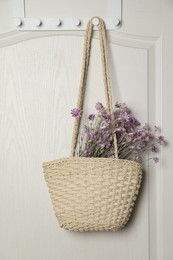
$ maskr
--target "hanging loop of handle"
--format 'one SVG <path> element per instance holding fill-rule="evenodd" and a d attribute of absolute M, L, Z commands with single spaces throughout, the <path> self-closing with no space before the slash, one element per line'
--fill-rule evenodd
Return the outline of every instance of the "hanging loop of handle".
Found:
<path fill-rule="evenodd" d="M 92 17 L 89 21 L 87 25 L 84 42 L 83 57 L 82 71 L 81 76 L 79 90 L 78 94 L 77 107 L 81 111 L 83 110 L 84 100 L 86 85 L 87 76 L 89 63 L 91 48 L 91 43 L 93 31 L 93 26 L 94 28 L 93 21 L 94 19 L 98 19 L 99 23 L 98 25 L 99 35 L 100 47 L 102 63 L 103 78 L 104 82 L 105 92 L 106 102 L 109 113 L 113 114 L 112 96 L 110 79 L 109 66 L 108 55 L 106 39 L 106 31 L 104 22 L 101 18 L 97 17 Z M 81 118 L 80 118 L 76 120 L 75 120 L 73 128 L 72 140 L 71 147 L 71 156 L 74 157 L 75 155 L 75 151 L 77 144 L 80 127 L 81 122 Z M 114 136 L 114 140 L 115 158 L 118 158 L 118 153 L 117 142 L 116 133 Z"/>

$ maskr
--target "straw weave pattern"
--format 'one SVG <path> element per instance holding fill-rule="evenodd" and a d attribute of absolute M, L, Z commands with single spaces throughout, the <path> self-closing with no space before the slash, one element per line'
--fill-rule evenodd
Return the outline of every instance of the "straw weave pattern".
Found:
<path fill-rule="evenodd" d="M 114 137 L 115 159 L 111 158 L 97 158 L 75 157 L 75 151 L 79 134 L 81 120 L 79 118 L 74 124 L 72 137 L 71 150 L 71 157 L 66 158 L 43 163 L 44 174 L 49 190 L 54 210 L 61 227 L 69 230 L 78 231 L 100 231 L 117 230 L 125 226 L 130 216 L 139 190 L 142 177 L 142 171 L 141 164 L 131 161 L 118 159 L 118 147 L 115 133 Z M 108 61 L 108 53 L 106 43 L 106 36 L 105 25 L 102 19 L 99 18 L 99 27 L 98 25 L 99 35 L 103 76 L 107 106 L 108 111 L 112 113 L 113 109 L 112 102 L 112 97 L 110 79 Z M 84 42 L 84 49 L 82 70 L 77 103 L 77 106 L 82 112 L 83 108 L 86 84 L 90 55 L 93 30 L 93 18 L 88 22 Z"/>
<path fill-rule="evenodd" d="M 59 222 L 60 226 L 68 230 L 79 231 L 102 231 L 117 230 L 125 226 L 131 214 L 140 186 L 142 175 L 141 165 L 138 163 L 126 160 L 107 158 L 94 158 L 72 157 L 61 159 L 43 163 L 44 174 L 48 187 L 52 201 L 54 211 Z"/>

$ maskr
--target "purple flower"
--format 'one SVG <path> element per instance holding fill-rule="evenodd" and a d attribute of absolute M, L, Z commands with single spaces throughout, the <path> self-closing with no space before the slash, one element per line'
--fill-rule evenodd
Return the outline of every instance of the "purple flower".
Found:
<path fill-rule="evenodd" d="M 134 160 L 137 161 L 141 161 L 141 156 L 137 154 L 136 156 L 135 154 Z"/>
<path fill-rule="evenodd" d="M 105 129 L 107 126 L 107 124 L 104 120 L 102 123 L 101 121 L 100 128 L 101 129 Z"/>
<path fill-rule="evenodd" d="M 92 114 L 91 115 L 90 114 L 88 118 L 90 121 L 94 121 L 95 116 L 96 115 Z"/>
<path fill-rule="evenodd" d="M 89 127 L 86 125 L 84 125 L 84 133 L 88 135 L 89 133 Z"/>
<path fill-rule="evenodd" d="M 155 133 L 161 129 L 158 127 L 156 125 L 153 132 L 147 123 L 142 127 L 140 123 L 136 118 L 131 115 L 130 111 L 125 103 L 117 102 L 112 115 L 100 102 L 97 102 L 95 106 L 97 113 L 89 115 L 88 120 L 88 124 L 84 125 L 84 129 L 82 134 L 83 138 L 79 145 L 79 156 L 92 157 L 107 157 L 105 158 L 114 157 L 114 134 L 116 134 L 118 146 L 118 154 L 120 159 L 134 160 L 137 161 L 142 162 L 142 157 L 145 152 L 149 151 L 157 153 L 159 149 L 158 143 L 162 145 L 166 143 L 165 137 Z M 81 117 L 81 111 L 78 109 L 73 109 L 71 113 L 73 117 L 77 118 Z M 150 158 L 156 163 L 159 163 L 159 157 Z"/>
<path fill-rule="evenodd" d="M 145 148 L 145 146 L 146 146 L 144 141 L 143 141 L 139 143 L 137 147 L 139 150 L 143 150 L 141 149 Z"/>
<path fill-rule="evenodd" d="M 94 132 L 94 134 L 92 135 L 92 139 L 93 141 L 97 141 L 100 137 L 100 133 L 98 131 Z"/>
<path fill-rule="evenodd" d="M 110 123 L 111 119 L 111 116 L 105 113 L 103 113 L 102 116 L 104 119 L 104 120 L 106 123 Z"/>
<path fill-rule="evenodd" d="M 81 111 L 77 108 L 73 108 L 71 111 L 71 113 L 72 117 L 73 117 L 77 119 L 79 119 L 81 116 Z"/>
<path fill-rule="evenodd" d="M 159 158 L 157 157 L 153 157 L 155 158 L 152 158 L 155 163 L 157 164 L 159 162 Z"/>
<path fill-rule="evenodd" d="M 97 102 L 95 106 L 96 110 L 100 111 L 100 110 L 104 108 L 105 107 L 101 104 L 103 103 Z"/>
<path fill-rule="evenodd" d="M 128 133 L 124 135 L 125 138 L 127 142 L 131 142 L 133 138 L 133 134 L 132 133 Z"/>
<path fill-rule="evenodd" d="M 136 136 L 138 137 L 142 140 L 144 140 L 147 135 L 147 133 L 143 128 L 141 129 L 136 132 Z"/>
<path fill-rule="evenodd" d="M 102 148 L 108 148 L 112 145 L 110 143 L 106 141 L 106 142 L 101 143 L 100 146 Z"/>
<path fill-rule="evenodd" d="M 92 157 L 92 152 L 88 151 L 85 151 L 84 156 L 87 157 Z"/>
<path fill-rule="evenodd" d="M 165 137 L 163 136 L 158 136 L 156 139 L 160 145 L 165 145 L 166 144 Z"/>
<path fill-rule="evenodd" d="M 147 132 L 146 131 L 145 141 L 148 142 L 154 139 L 154 137 L 151 133 Z"/>
<path fill-rule="evenodd" d="M 129 110 L 126 104 L 125 103 L 117 102 L 116 101 L 115 107 L 118 108 L 125 110 Z"/>
<path fill-rule="evenodd" d="M 129 118 L 130 118 L 128 113 L 125 111 L 121 111 L 120 114 L 120 119 L 119 117 L 120 122 L 122 120 L 129 122 Z"/>
<path fill-rule="evenodd" d="M 133 132 L 132 134 L 134 138 L 138 137 L 138 132 Z"/>
<path fill-rule="evenodd" d="M 127 131 L 126 130 L 123 126 L 121 126 L 117 128 L 116 131 L 117 132 L 121 134 L 122 134 Z"/>
<path fill-rule="evenodd" d="M 144 127 L 142 129 L 138 131 L 138 136 L 142 139 L 140 140 L 145 140 L 147 142 L 151 141 L 151 139 L 152 141 L 154 137 L 153 136 L 150 132 L 145 130 Z"/>
<path fill-rule="evenodd" d="M 143 129 L 149 131 L 150 129 L 150 128 L 149 124 L 145 123 L 145 126 L 144 124 Z"/>
<path fill-rule="evenodd" d="M 158 149 L 156 145 L 154 144 L 152 144 L 151 149 L 151 151 L 157 153 L 158 151 Z"/>
<path fill-rule="evenodd" d="M 161 128 L 160 127 L 155 125 L 154 128 L 155 132 L 160 132 L 161 130 Z"/>
<path fill-rule="evenodd" d="M 130 117 L 129 120 L 130 125 L 134 127 L 136 127 L 140 125 L 139 121 L 134 118 L 135 117 Z"/>
<path fill-rule="evenodd" d="M 141 155 L 140 155 L 138 150 L 133 150 L 132 153 L 132 155 L 135 161 L 141 161 L 142 157 L 141 159 Z"/>

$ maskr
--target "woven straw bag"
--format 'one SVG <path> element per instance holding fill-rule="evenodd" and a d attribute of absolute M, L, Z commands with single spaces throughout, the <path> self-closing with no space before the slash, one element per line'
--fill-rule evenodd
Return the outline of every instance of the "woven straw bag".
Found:
<path fill-rule="evenodd" d="M 115 154 L 115 158 L 97 158 L 75 157 L 75 153 L 79 132 L 81 120 L 75 120 L 72 138 L 71 157 L 56 160 L 43 163 L 44 174 L 48 187 L 52 201 L 53 207 L 60 226 L 68 230 L 79 231 L 90 231 L 117 230 L 125 226 L 131 214 L 140 186 L 142 175 L 142 169 L 141 164 L 133 161 L 118 159 L 118 154 L 116 134 L 114 140 Z M 108 56 L 106 44 L 106 32 L 103 20 L 99 18 L 99 35 L 101 51 L 105 90 L 107 105 L 107 109 L 112 113 L 112 100 L 108 61 Z M 77 107 L 82 111 L 83 105 L 87 74 L 89 62 L 91 42 L 93 30 L 92 18 L 88 23 L 84 43 L 84 48 L 83 65 Z"/>

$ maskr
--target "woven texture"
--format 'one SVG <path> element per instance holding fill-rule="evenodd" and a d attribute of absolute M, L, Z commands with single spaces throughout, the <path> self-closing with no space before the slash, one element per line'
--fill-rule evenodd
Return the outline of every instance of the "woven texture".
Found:
<path fill-rule="evenodd" d="M 73 157 L 48 162 L 43 164 L 45 176 L 47 182 L 53 205 L 56 216 L 59 220 L 60 226 L 66 229 L 76 231 L 100 231 L 117 230 L 125 226 L 131 214 L 140 186 L 142 176 L 141 165 L 135 162 L 124 160 L 105 158 L 71 158 Z"/>
<path fill-rule="evenodd" d="M 108 60 L 108 54 L 106 40 L 106 31 L 104 21 L 98 17 L 93 17 L 88 23 L 87 25 L 84 42 L 83 59 L 83 61 L 81 77 L 79 89 L 77 102 L 77 106 L 76 106 L 79 110 L 83 111 L 84 98 L 85 94 L 87 76 L 90 57 L 91 49 L 91 44 L 93 32 L 93 24 L 92 22 L 94 18 L 97 18 L 99 21 L 98 29 L 99 33 L 100 48 L 102 65 L 103 77 L 105 92 L 106 101 L 107 107 L 108 112 L 112 114 L 113 110 L 112 99 L 112 95 L 110 77 Z M 73 131 L 71 149 L 71 156 L 75 156 L 75 150 L 79 134 L 79 130 L 81 121 L 81 118 L 77 119 L 74 124 Z M 114 142 L 115 158 L 118 158 L 118 149 L 117 144 L 116 133 L 114 136 Z"/>
<path fill-rule="evenodd" d="M 140 186 L 142 175 L 142 171 L 141 164 L 131 161 L 118 159 L 118 149 L 116 135 L 114 137 L 115 159 L 111 158 L 90 158 L 74 157 L 78 138 L 81 119 L 75 120 L 72 137 L 71 152 L 71 157 L 43 163 L 44 173 L 51 197 L 55 213 L 59 221 L 61 227 L 69 230 L 78 231 L 88 231 L 117 230 L 125 226 L 131 214 Z M 108 56 L 106 44 L 106 35 L 105 26 L 103 20 L 99 18 L 99 35 L 102 64 L 103 76 L 107 108 L 111 114 L 113 110 L 112 103 L 112 97 L 109 70 L 108 61 Z M 84 42 L 84 51 L 81 78 L 77 103 L 77 107 L 82 111 L 83 107 L 87 74 L 89 63 L 91 44 L 93 29 L 92 19 L 88 22 Z"/>

